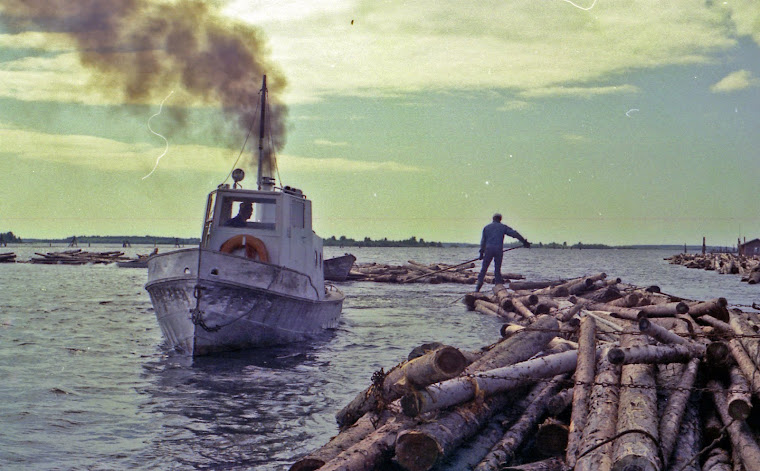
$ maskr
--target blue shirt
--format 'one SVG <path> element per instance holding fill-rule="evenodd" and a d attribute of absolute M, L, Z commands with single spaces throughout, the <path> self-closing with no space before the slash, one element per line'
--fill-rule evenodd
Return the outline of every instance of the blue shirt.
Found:
<path fill-rule="evenodd" d="M 510 227 L 500 222 L 494 221 L 484 227 L 481 242 L 481 250 L 483 251 L 487 248 L 503 248 L 504 235 L 507 235 L 522 241 L 523 237 L 516 231 Z"/>

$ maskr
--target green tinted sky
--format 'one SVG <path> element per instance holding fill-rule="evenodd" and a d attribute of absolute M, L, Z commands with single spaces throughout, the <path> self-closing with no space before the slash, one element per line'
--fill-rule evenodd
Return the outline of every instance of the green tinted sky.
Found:
<path fill-rule="evenodd" d="M 760 177 L 760 8 L 755 1 L 596 1 L 575 6 L 564 0 L 469 2 L 405 2 L 341 1 L 319 6 L 317 2 L 213 1 L 217 16 L 254 25 L 267 39 L 268 57 L 289 81 L 283 99 L 289 108 L 287 142 L 278 157 L 282 183 L 302 188 L 314 202 L 315 228 L 321 236 L 406 238 L 413 235 L 428 240 L 479 242 L 480 229 L 495 211 L 531 241 L 623 244 L 646 243 L 688 243 L 735 244 L 738 237 L 760 238 L 760 208 L 757 188 Z M 31 29 L 21 32 L 7 23 L 0 39 L 0 229 L 28 238 L 99 234 L 197 236 L 206 193 L 226 178 L 244 137 L 213 104 L 184 109 L 180 86 L 161 82 L 150 99 L 125 104 L 118 95 L 91 88 L 94 72 L 80 65 L 78 48 L 64 35 Z M 169 139 L 169 151 L 145 180 L 165 144 L 145 127 L 169 90 L 175 90 L 151 125 Z"/>

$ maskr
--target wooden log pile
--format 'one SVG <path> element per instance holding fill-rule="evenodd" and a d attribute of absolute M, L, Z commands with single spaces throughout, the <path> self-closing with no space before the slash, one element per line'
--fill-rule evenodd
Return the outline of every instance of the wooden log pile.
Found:
<path fill-rule="evenodd" d="M 354 264 L 348 276 L 348 280 L 394 283 L 421 283 L 438 284 L 443 283 L 476 284 L 479 269 L 474 262 L 460 265 L 450 265 L 441 263 L 431 264 L 424 264 L 411 260 L 403 265 L 393 265 L 374 263 L 364 263 Z M 519 280 L 525 278 L 521 275 L 513 273 L 503 273 L 503 279 L 508 280 Z M 486 275 L 485 283 L 493 283 L 493 275 Z"/>
<path fill-rule="evenodd" d="M 500 340 L 473 353 L 437 343 L 422 345 L 386 374 L 382 369 L 373 375 L 372 384 L 336 415 L 341 431 L 327 443 L 292 464 L 290 471 L 400 469 L 415 471 L 490 470 L 603 471 L 731 470 L 760 471 L 760 411 L 753 407 L 760 398 L 760 314 L 731 308 L 724 298 L 700 302 L 689 301 L 661 293 L 655 285 L 644 289 L 601 274 L 569 280 L 537 283 L 519 282 L 494 286 L 493 293 L 469 293 L 464 301 L 468 309 L 504 319 Z"/>
<path fill-rule="evenodd" d="M 715 271 L 721 274 L 736 274 L 741 275 L 742 281 L 752 284 L 756 284 L 760 283 L 760 257 L 754 256 L 749 257 L 728 253 L 698 254 L 690 254 L 682 253 L 666 258 L 671 264 L 683 265 L 688 268 L 697 268 L 710 271 Z"/>
<path fill-rule="evenodd" d="M 0 253 L 0 263 L 15 263 L 16 259 L 16 254 L 12 252 L 8 252 L 6 253 Z"/>
<path fill-rule="evenodd" d="M 131 260 L 124 253 L 119 251 L 99 252 L 89 252 L 78 249 L 60 252 L 36 253 L 37 257 L 33 257 L 29 262 L 37 264 L 60 264 L 73 265 L 96 264 L 107 264 L 122 261 Z"/>

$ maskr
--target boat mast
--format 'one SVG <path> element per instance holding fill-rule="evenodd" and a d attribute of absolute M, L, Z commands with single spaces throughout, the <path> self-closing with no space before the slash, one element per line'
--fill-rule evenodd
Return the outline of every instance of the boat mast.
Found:
<path fill-rule="evenodd" d="M 261 108 L 260 125 L 259 148 L 258 170 L 257 181 L 258 190 L 262 190 L 263 176 L 262 177 L 264 154 L 263 145 L 265 133 L 265 128 L 266 98 L 267 94 L 266 83 L 266 75 L 263 75 L 263 79 L 261 91 Z"/>

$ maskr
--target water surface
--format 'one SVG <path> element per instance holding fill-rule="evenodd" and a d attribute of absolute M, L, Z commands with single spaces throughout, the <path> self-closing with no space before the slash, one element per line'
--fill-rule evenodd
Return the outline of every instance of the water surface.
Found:
<path fill-rule="evenodd" d="M 332 415 L 369 384 L 372 373 L 404 360 L 412 348 L 434 340 L 467 349 L 477 349 L 498 339 L 500 320 L 466 310 L 459 300 L 472 286 L 415 284 L 405 285 L 351 282 L 338 284 L 347 296 L 339 328 L 309 343 L 287 347 L 248 351 L 194 360 L 166 351 L 144 286 L 146 270 L 118 268 L 114 265 L 60 266 L 0 263 L 0 415 L 0 470 L 55 470 L 286 469 L 295 459 L 323 444 L 338 431 Z M 658 250 L 575 250 L 521 249 L 506 253 L 503 271 L 522 273 L 529 279 L 559 279 L 603 272 L 640 286 L 658 285 L 663 291 L 695 300 L 723 296 L 736 306 L 760 302 L 760 286 L 742 283 L 739 277 L 670 265 L 662 259 L 672 253 Z M 352 252 L 362 262 L 401 264 L 407 261 L 460 263 L 477 257 L 477 248 L 384 249 L 328 247 L 326 257 Z M 59 251 L 67 247 L 15 247 L 8 247 L 27 260 L 36 252 Z M 149 253 L 153 247 L 127 248 L 128 254 Z M 98 246 L 82 250 L 101 251 L 121 249 Z"/>

